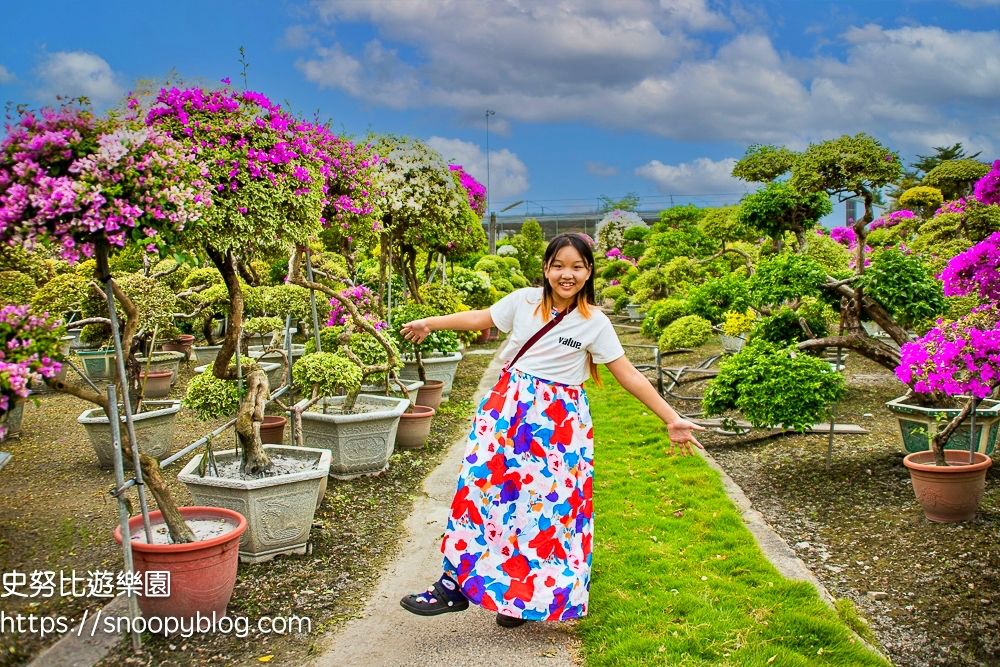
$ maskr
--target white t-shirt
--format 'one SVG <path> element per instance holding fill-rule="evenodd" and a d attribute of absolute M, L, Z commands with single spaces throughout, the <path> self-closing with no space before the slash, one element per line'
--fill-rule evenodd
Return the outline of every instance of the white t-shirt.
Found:
<path fill-rule="evenodd" d="M 590 309 L 591 315 L 585 320 L 577 308 L 535 343 L 516 363 L 515 369 L 549 381 L 572 385 L 580 385 L 589 377 L 588 352 L 598 364 L 610 363 L 625 354 L 609 318 L 595 306 Z M 535 310 L 542 299 L 542 287 L 520 289 L 508 294 L 490 307 L 491 316 L 496 327 L 506 333 L 510 333 L 510 341 L 501 355 L 503 362 L 512 359 L 520 349 L 544 324 L 540 313 L 535 316 Z"/>

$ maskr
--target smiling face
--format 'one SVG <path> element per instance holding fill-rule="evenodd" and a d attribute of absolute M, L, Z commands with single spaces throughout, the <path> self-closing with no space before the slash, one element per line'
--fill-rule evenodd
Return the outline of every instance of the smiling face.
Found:
<path fill-rule="evenodd" d="M 549 284 L 556 302 L 556 306 L 561 308 L 572 302 L 583 287 L 590 276 L 592 268 L 572 245 L 567 244 L 560 249 L 545 268 L 545 277 Z"/>

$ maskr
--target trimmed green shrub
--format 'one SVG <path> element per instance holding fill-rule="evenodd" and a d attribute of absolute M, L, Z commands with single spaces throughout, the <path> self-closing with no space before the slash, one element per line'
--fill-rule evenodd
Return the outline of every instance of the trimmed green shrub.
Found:
<path fill-rule="evenodd" d="M 723 320 L 726 312 L 730 310 L 745 311 L 749 306 L 749 285 L 746 279 L 740 274 L 731 273 L 718 278 L 711 279 L 705 283 L 690 290 L 687 299 L 689 312 L 699 316 L 713 323 L 718 323 Z"/>
<path fill-rule="evenodd" d="M 710 321 L 696 315 L 689 315 L 680 318 L 669 324 L 664 330 L 658 341 L 658 345 L 661 351 L 668 351 L 680 348 L 696 348 L 707 342 L 712 334 L 712 326 Z"/>
<path fill-rule="evenodd" d="M 805 296 L 820 296 L 820 287 L 825 281 L 827 272 L 818 262 L 810 257 L 784 252 L 759 263 L 756 271 L 749 281 L 750 304 L 758 308 L 795 300 Z"/>
<path fill-rule="evenodd" d="M 29 275 L 16 271 L 0 271 L 0 305 L 25 305 L 30 304 L 37 290 L 35 283 Z"/>
<path fill-rule="evenodd" d="M 223 418 L 231 418 L 237 414 L 241 399 L 237 381 L 220 379 L 215 376 L 210 367 L 204 372 L 195 375 L 188 384 L 187 391 L 182 403 L 186 407 L 194 411 L 199 420 L 209 420 Z M 247 357 L 241 357 L 241 368 L 244 374 L 256 368 L 256 361 Z M 229 366 L 235 367 L 235 360 Z"/>
<path fill-rule="evenodd" d="M 38 290 L 32 298 L 32 305 L 33 309 L 40 312 L 45 311 L 57 316 L 79 310 L 81 297 L 84 291 L 89 289 L 88 280 L 73 273 L 68 273 L 55 276 Z"/>
<path fill-rule="evenodd" d="M 412 321 L 440 314 L 429 306 L 412 302 L 404 306 L 394 309 L 392 313 L 392 326 L 391 333 L 400 351 L 409 354 L 414 354 L 419 350 L 423 355 L 435 350 L 444 353 L 453 353 L 459 349 L 459 340 L 455 331 L 443 330 L 434 331 L 419 344 L 406 340 L 401 334 L 402 325 Z"/>
<path fill-rule="evenodd" d="M 498 299 L 499 295 L 497 291 L 492 285 L 488 274 L 461 267 L 454 267 L 449 276 L 449 283 L 461 293 L 461 301 L 471 309 L 478 310 L 489 308 Z"/>
<path fill-rule="evenodd" d="M 917 255 L 904 253 L 895 247 L 876 251 L 871 254 L 871 261 L 860 281 L 868 295 L 884 306 L 901 326 L 908 328 L 920 321 L 930 319 L 946 311 L 946 305 L 942 283 L 935 278 Z"/>
<path fill-rule="evenodd" d="M 645 335 L 658 339 L 666 327 L 679 318 L 689 314 L 687 301 L 679 299 L 664 299 L 653 303 L 647 311 L 646 317 L 641 322 L 641 332 Z"/>
<path fill-rule="evenodd" d="M 606 299 L 617 300 L 623 296 L 627 296 L 625 288 L 620 285 L 613 285 L 604 288 L 601 292 L 602 299 Z"/>
<path fill-rule="evenodd" d="M 784 346 L 810 339 L 809 335 L 805 333 L 799 321 L 802 317 L 815 337 L 824 337 L 829 334 L 824 304 L 814 297 L 806 297 L 798 310 L 794 310 L 787 306 L 782 306 L 770 316 L 759 319 L 753 325 L 749 338 L 753 340 L 760 339 L 778 346 Z"/>
<path fill-rule="evenodd" d="M 315 386 L 319 396 L 330 397 L 337 395 L 338 390 L 342 388 L 349 394 L 357 392 L 362 382 L 362 373 L 358 366 L 345 356 L 330 351 L 304 355 L 296 361 L 292 368 L 293 383 L 307 396 L 311 396 Z"/>
<path fill-rule="evenodd" d="M 825 418 L 828 406 L 841 399 L 846 392 L 846 382 L 841 374 L 833 370 L 830 364 L 822 359 L 799 352 L 793 347 L 780 347 L 764 340 L 752 340 L 737 354 L 722 361 L 719 375 L 709 382 L 702 404 L 707 416 L 721 415 L 731 410 L 737 410 L 756 427 L 775 427 L 792 428 L 801 432 Z"/>

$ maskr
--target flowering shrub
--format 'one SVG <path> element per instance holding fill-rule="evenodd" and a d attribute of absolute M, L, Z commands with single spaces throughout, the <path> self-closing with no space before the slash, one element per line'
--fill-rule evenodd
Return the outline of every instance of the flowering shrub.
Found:
<path fill-rule="evenodd" d="M 54 377 L 60 372 L 62 366 L 56 359 L 61 356 L 60 341 L 63 331 L 60 324 L 46 313 L 40 316 L 32 314 L 28 306 L 7 305 L 0 309 L 0 416 L 6 413 L 18 399 L 28 396 L 31 382 Z M 0 424 L 0 439 L 6 428 Z"/>
<path fill-rule="evenodd" d="M 944 284 L 944 292 L 946 296 L 959 296 L 971 293 L 996 301 L 1000 299 L 1000 233 L 994 233 L 985 240 L 952 258 L 940 276 Z"/>
<path fill-rule="evenodd" d="M 992 169 L 976 183 L 974 191 L 975 198 L 982 204 L 1000 204 L 1000 159 L 993 163 Z"/>
<path fill-rule="evenodd" d="M 869 229 L 873 230 L 885 227 L 886 228 L 893 227 L 907 220 L 913 219 L 915 216 L 913 212 L 905 209 L 888 213 L 871 223 Z M 947 207 L 957 202 L 948 202 L 943 206 Z M 938 209 L 937 214 L 941 213 L 943 209 Z M 959 202 L 964 202 L 964 200 L 956 200 Z M 848 229 L 846 228 L 838 228 L 841 229 Z"/>
<path fill-rule="evenodd" d="M 485 187 L 459 165 L 449 165 L 449 169 L 458 177 L 459 184 L 464 188 L 467 194 L 469 205 L 476 214 L 481 217 L 486 214 L 486 191 Z"/>
<path fill-rule="evenodd" d="M 838 227 L 831 229 L 830 236 L 833 240 L 852 249 L 856 247 L 857 243 L 857 235 L 853 229 L 845 226 L 846 227 Z"/>
<path fill-rule="evenodd" d="M 605 256 L 610 259 L 616 260 L 622 257 L 622 251 L 618 248 L 613 248 L 607 252 Z"/>
<path fill-rule="evenodd" d="M 369 288 L 362 285 L 341 290 L 342 294 L 350 299 L 365 320 L 372 322 L 377 330 L 384 330 L 388 326 L 379 315 L 375 295 Z M 350 318 L 350 312 L 336 299 L 330 299 L 331 311 L 326 326 L 344 326 Z"/>
<path fill-rule="evenodd" d="M 734 311 L 729 311 L 725 313 L 725 319 L 722 325 L 723 332 L 727 335 L 733 337 L 737 337 L 750 331 L 756 319 L 756 315 L 752 309 L 748 309 L 744 312 Z"/>
<path fill-rule="evenodd" d="M 199 164 L 195 162 L 195 155 L 165 133 L 122 120 L 98 120 L 86 107 L 71 102 L 55 109 L 21 113 L 16 123 L 6 125 L 7 136 L 0 145 L 0 241 L 31 246 L 40 238 L 49 237 L 59 246 L 63 258 L 71 262 L 94 255 L 95 243 L 101 240 L 122 248 L 128 241 L 152 251 L 164 252 L 177 241 L 177 232 L 200 218 L 211 202 Z"/>
<path fill-rule="evenodd" d="M 326 194 L 331 166 L 335 157 L 328 154 L 332 140 L 316 126 L 296 120 L 263 95 L 252 91 L 239 91 L 228 88 L 209 91 L 201 88 L 162 89 L 145 118 L 147 125 L 168 133 L 194 150 L 207 171 L 205 177 L 211 188 L 213 205 L 209 215 L 188 230 L 184 239 L 187 245 L 214 247 L 219 250 L 234 249 L 246 260 L 274 250 L 282 250 L 290 244 L 303 244 L 320 230 L 321 213 L 330 202 Z"/>
<path fill-rule="evenodd" d="M 462 293 L 462 300 L 465 305 L 474 310 L 486 309 L 498 299 L 498 292 L 492 286 L 489 276 L 485 273 L 474 271 L 461 267 L 455 267 L 453 273 L 449 277 L 450 284 Z"/>
<path fill-rule="evenodd" d="M 646 224 L 638 214 L 632 211 L 624 211 L 616 209 L 605 215 L 597 224 L 597 247 L 606 252 L 612 249 L 624 247 L 624 234 L 630 227 L 641 226 L 646 227 Z"/>

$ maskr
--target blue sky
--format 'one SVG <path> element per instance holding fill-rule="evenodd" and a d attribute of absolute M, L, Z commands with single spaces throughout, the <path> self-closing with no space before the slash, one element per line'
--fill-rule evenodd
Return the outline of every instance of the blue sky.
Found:
<path fill-rule="evenodd" d="M 496 110 L 490 121 L 491 202 L 495 210 L 517 199 L 534 202 L 529 211 L 592 208 L 599 195 L 643 194 L 643 209 L 671 202 L 734 203 L 746 186 L 728 176 L 732 161 L 752 142 L 782 143 L 796 148 L 845 133 L 869 132 L 910 159 L 934 146 L 960 141 L 989 160 L 1000 158 L 1000 0 L 860 2 L 661 0 L 576 0 L 533 2 L 526 0 L 316 0 L 312 2 L 175 2 L 46 2 L 44 12 L 25 3 L 4 2 L 0 63 L 0 99 L 35 106 L 53 102 L 55 94 L 88 95 L 100 106 L 111 105 L 140 78 L 162 78 L 173 68 L 186 79 L 213 84 L 225 76 L 240 84 L 239 46 L 247 52 L 249 86 L 308 114 L 317 110 L 350 133 L 392 132 L 419 136 L 485 182 L 485 109 Z"/>

